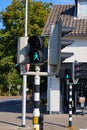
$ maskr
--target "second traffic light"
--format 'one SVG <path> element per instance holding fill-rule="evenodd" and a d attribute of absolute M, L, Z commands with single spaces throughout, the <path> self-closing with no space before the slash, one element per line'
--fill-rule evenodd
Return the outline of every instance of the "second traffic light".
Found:
<path fill-rule="evenodd" d="M 32 36 L 28 39 L 29 47 L 29 63 L 32 64 L 38 64 L 43 63 L 44 59 L 44 55 L 42 51 L 44 47 L 44 37 L 40 36 L 41 37 L 36 36 Z"/>
<path fill-rule="evenodd" d="M 81 76 L 81 71 L 82 71 L 81 67 L 81 63 L 79 63 L 79 62 L 75 60 L 73 63 L 72 70 L 72 75 L 73 83 L 76 84 L 77 84 L 79 79 Z"/>

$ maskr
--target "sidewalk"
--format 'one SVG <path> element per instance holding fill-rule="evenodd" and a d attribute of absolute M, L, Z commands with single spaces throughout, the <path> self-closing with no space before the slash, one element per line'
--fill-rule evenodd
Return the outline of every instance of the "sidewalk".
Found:
<path fill-rule="evenodd" d="M 31 106 L 27 106 L 26 122 L 26 127 L 21 127 L 21 116 L 22 118 L 21 109 L 21 105 L 17 105 L 15 106 L 11 106 L 11 107 L 9 106 L 4 108 L 0 108 L 0 130 L 32 130 L 32 116 L 33 116 L 31 112 L 30 111 L 32 108 L 29 107 Z M 68 114 L 63 114 L 51 115 L 45 114 L 44 117 L 44 130 L 66 130 L 66 129 L 68 125 Z M 86 129 L 87 127 L 87 115 L 84 116 L 80 115 L 73 115 L 73 126 L 75 126 L 79 129 Z M 28 111 L 29 110 L 29 113 Z"/>

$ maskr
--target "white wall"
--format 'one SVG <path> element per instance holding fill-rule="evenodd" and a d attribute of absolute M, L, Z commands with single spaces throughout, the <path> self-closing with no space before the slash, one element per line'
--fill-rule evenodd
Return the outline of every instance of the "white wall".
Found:
<path fill-rule="evenodd" d="M 71 45 L 66 47 L 61 51 L 64 52 L 72 52 L 75 54 L 69 58 L 68 58 L 63 62 L 73 62 L 75 60 L 79 61 L 77 62 L 82 62 L 87 63 L 87 37 L 83 39 L 81 38 L 76 39 L 74 43 Z M 66 37 L 66 39 L 67 39 L 67 38 Z M 74 37 L 74 39 L 75 39 L 75 38 Z"/>
<path fill-rule="evenodd" d="M 52 76 L 50 80 L 49 78 L 50 82 L 49 80 L 49 87 L 47 88 L 49 88 L 47 92 L 49 93 L 47 93 L 48 97 L 48 102 L 47 107 L 47 111 L 51 112 L 49 113 L 54 112 L 55 114 L 55 112 L 59 113 L 60 111 L 60 79 L 55 77 L 56 76 Z"/>

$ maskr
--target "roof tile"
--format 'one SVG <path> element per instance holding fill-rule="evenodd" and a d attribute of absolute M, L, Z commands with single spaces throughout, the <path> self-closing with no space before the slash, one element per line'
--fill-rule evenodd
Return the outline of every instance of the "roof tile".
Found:
<path fill-rule="evenodd" d="M 55 24 L 56 21 L 61 14 L 62 24 L 63 26 L 74 27 L 74 30 L 69 34 L 72 35 L 87 35 L 87 19 L 79 19 L 74 16 L 75 5 L 54 5 L 50 13 L 47 21 L 42 33 L 42 35 L 50 35 L 50 26 L 51 24 Z"/>

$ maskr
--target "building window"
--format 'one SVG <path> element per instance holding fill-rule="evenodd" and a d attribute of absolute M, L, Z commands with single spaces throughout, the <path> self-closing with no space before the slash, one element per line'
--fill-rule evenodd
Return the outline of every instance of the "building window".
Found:
<path fill-rule="evenodd" d="M 87 1 L 85 0 L 79 0 L 78 3 L 78 17 L 87 17 Z"/>

